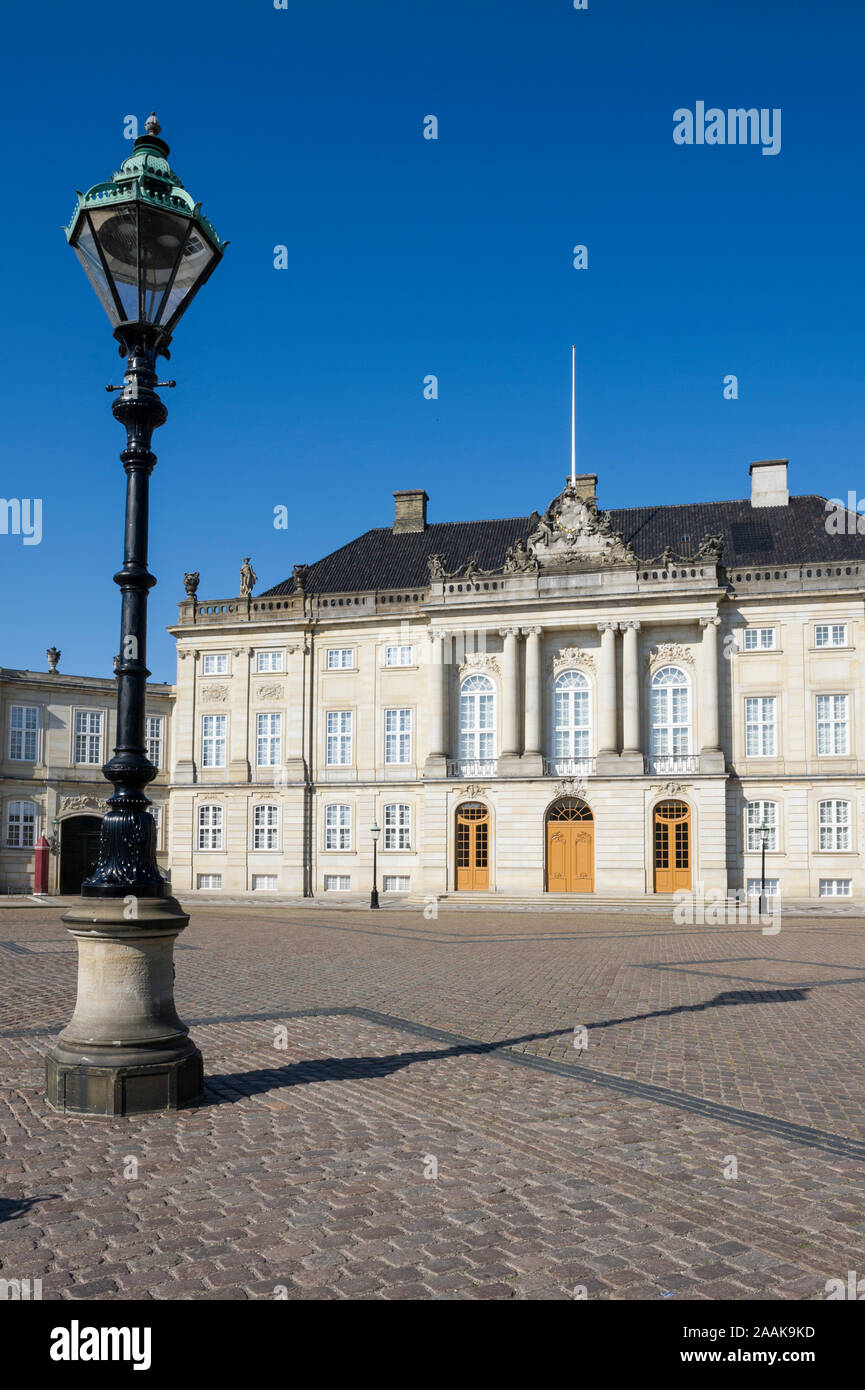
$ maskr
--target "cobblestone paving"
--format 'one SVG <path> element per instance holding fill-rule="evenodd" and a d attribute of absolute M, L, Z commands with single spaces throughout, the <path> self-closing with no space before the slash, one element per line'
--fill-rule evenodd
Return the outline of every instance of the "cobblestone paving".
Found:
<path fill-rule="evenodd" d="M 789 921 L 774 938 L 749 925 L 691 928 L 649 917 L 447 912 L 428 922 L 419 911 L 351 912 L 199 906 L 177 952 L 177 1002 L 206 1058 L 206 1102 L 175 1115 L 113 1121 L 56 1116 L 43 1100 L 43 1054 L 74 1003 L 75 951 L 54 908 L 0 912 L 0 1259 L 4 1278 L 42 1278 L 45 1299 L 406 1298 L 570 1299 L 576 1290 L 597 1299 L 820 1299 L 827 1280 L 865 1272 L 865 1060 L 861 1023 L 865 1001 L 865 921 L 849 918 Z M 588 1050 L 574 1050 L 576 1025 L 588 1029 Z"/>

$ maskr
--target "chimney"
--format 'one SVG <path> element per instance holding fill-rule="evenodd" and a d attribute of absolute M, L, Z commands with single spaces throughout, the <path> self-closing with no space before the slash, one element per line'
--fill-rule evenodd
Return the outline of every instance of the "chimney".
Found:
<path fill-rule="evenodd" d="M 749 470 L 751 478 L 751 504 L 752 508 L 788 506 L 789 494 L 787 483 L 787 473 L 788 459 L 776 459 L 752 462 Z"/>
<path fill-rule="evenodd" d="M 424 489 L 408 489 L 394 492 L 395 508 L 394 521 L 392 530 L 394 534 L 421 532 L 426 530 L 426 507 L 429 499 Z"/>
<path fill-rule="evenodd" d="M 582 474 L 576 474 L 574 484 L 577 496 L 585 500 L 589 498 L 595 499 L 598 479 L 597 475 L 592 473 Z M 570 486 L 570 474 L 565 482 Z"/>

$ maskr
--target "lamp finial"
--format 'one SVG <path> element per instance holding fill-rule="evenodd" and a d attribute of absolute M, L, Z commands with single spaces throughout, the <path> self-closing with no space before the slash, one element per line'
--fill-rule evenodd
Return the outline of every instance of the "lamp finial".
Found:
<path fill-rule="evenodd" d="M 154 110 L 150 115 L 145 122 L 145 129 L 148 134 L 158 136 L 161 131 L 161 125 Z"/>

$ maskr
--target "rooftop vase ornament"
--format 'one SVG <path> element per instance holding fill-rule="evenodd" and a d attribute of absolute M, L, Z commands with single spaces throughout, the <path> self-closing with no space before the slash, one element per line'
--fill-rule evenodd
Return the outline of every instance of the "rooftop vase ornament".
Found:
<path fill-rule="evenodd" d="M 127 445 L 120 455 L 127 477 L 124 559 L 114 578 L 121 591 L 120 655 L 117 660 L 117 746 L 102 772 L 114 788 L 102 821 L 99 857 L 77 903 L 62 917 L 79 944 L 78 994 L 74 1014 L 46 1059 L 48 1102 L 57 1110 L 109 1115 L 174 1108 L 201 1095 L 202 1058 L 176 1013 L 173 996 L 173 945 L 189 918 L 170 895 L 155 859 L 155 825 L 144 788 L 157 774 L 146 754 L 145 730 L 147 594 L 156 581 L 147 568 L 149 481 L 156 459 L 150 447 L 153 430 L 165 422 L 167 411 L 155 388 L 169 383 L 157 381 L 157 357 L 168 356 L 172 335 L 183 313 L 221 259 L 225 246 L 171 168 L 157 118 L 152 114 L 117 174 L 79 197 L 66 234 L 111 322 L 121 355 L 127 358 L 124 380 L 112 412 L 127 431 Z"/>

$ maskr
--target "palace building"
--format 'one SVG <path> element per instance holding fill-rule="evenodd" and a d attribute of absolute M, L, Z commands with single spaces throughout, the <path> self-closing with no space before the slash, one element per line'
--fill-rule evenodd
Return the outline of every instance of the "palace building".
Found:
<path fill-rule="evenodd" d="M 177 684 L 153 689 L 153 718 L 162 720 L 161 841 L 174 892 L 307 896 L 342 902 L 370 893 L 375 821 L 379 888 L 417 900 L 469 894 L 474 900 L 572 894 L 628 899 L 684 889 L 759 892 L 764 839 L 767 893 L 790 899 L 862 896 L 865 802 L 865 723 L 861 706 L 865 656 L 865 541 L 853 527 L 828 527 L 822 496 L 788 496 L 786 460 L 752 463 L 749 497 L 739 500 L 603 511 L 592 474 L 573 477 L 543 513 L 498 520 L 430 523 L 423 489 L 396 492 L 392 525 L 374 529 L 258 595 L 204 600 L 193 590 L 179 607 Z M 56 713 L 57 676 L 4 672 L 0 687 L 6 760 L 0 767 L 5 839 L 0 871 L 19 882 L 27 874 L 21 805 L 29 800 L 33 836 L 58 816 L 60 849 L 58 885 L 64 882 L 63 821 L 77 811 L 78 741 L 82 711 L 100 704 L 106 734 L 111 720 L 111 682 L 85 682 L 62 719 Z M 60 723 L 49 762 L 41 729 Z"/>

